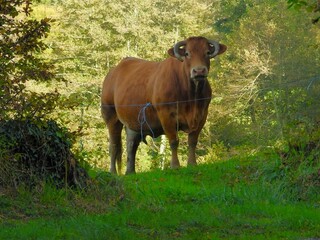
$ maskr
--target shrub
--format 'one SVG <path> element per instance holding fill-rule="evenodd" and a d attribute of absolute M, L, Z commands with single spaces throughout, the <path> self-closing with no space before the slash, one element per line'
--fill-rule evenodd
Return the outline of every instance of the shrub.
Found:
<path fill-rule="evenodd" d="M 71 151 L 72 144 L 74 139 L 73 135 L 64 128 L 60 127 L 54 120 L 8 120 L 0 122 L 0 186 L 10 186 L 17 187 L 22 184 L 32 187 L 43 181 L 49 181 L 58 187 L 62 187 L 66 185 L 71 186 L 82 186 L 85 182 L 87 175 L 83 168 L 80 167 L 74 155 Z"/>

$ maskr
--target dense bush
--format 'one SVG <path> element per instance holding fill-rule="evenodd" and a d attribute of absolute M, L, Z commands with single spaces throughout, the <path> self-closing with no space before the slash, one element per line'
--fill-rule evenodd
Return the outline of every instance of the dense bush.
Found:
<path fill-rule="evenodd" d="M 67 186 L 82 186 L 85 182 L 87 175 L 85 171 L 79 165 L 74 155 L 71 151 L 72 143 L 74 137 L 65 129 L 59 126 L 55 121 L 49 120 L 45 121 L 19 120 L 0 121 L 0 186 L 12 186 L 16 187 L 22 184 L 31 187 L 36 185 L 44 181 L 49 181 L 58 187 Z"/>

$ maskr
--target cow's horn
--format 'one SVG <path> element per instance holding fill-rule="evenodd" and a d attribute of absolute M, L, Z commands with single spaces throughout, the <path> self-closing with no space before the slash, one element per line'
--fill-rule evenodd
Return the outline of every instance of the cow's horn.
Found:
<path fill-rule="evenodd" d="M 174 46 L 174 53 L 175 57 L 181 61 L 183 61 L 184 57 L 185 56 L 181 56 L 179 53 L 179 51 L 180 47 L 186 45 L 186 41 L 179 41 L 181 42 L 177 42 Z"/>
<path fill-rule="evenodd" d="M 208 57 L 212 58 L 216 56 L 217 55 L 218 55 L 220 48 L 220 47 L 219 43 L 213 40 L 208 40 L 209 45 L 213 45 L 214 49 L 214 51 L 208 55 L 210 56 Z"/>

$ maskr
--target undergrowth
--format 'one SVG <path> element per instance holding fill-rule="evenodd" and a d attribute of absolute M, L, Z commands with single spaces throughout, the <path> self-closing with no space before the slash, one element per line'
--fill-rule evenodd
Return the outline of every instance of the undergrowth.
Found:
<path fill-rule="evenodd" d="M 71 188 L 73 187 L 58 188 L 51 183 L 45 182 L 40 183 L 31 189 L 22 185 L 17 188 L 8 187 L 6 188 L 0 188 L 0 222 L 9 224 L 18 221 L 27 221 L 32 219 L 45 218 L 63 218 L 85 214 L 97 214 L 110 211 L 114 207 L 123 200 L 124 194 L 124 190 L 122 181 L 119 178 L 106 173 L 97 173 L 87 181 L 86 187 L 82 188 Z"/>
<path fill-rule="evenodd" d="M 35 188 L 31 191 L 21 188 L 14 192 L 2 192 L 0 198 L 0 228 L 0 239 L 21 239 L 21 237 L 32 239 L 50 238 L 55 239 L 296 239 L 319 238 L 320 226 L 319 202 L 314 194 L 313 200 L 296 198 L 290 191 L 284 192 L 284 184 L 288 184 L 287 178 L 268 178 L 267 172 L 276 174 L 277 166 L 276 162 L 281 160 L 278 155 L 253 154 L 249 156 L 176 170 L 158 170 L 127 176 L 116 176 L 103 172 L 89 171 L 90 180 L 86 188 L 81 189 L 67 188 L 58 189 L 48 184 Z"/>
<path fill-rule="evenodd" d="M 87 178 L 86 172 L 79 164 L 78 160 L 71 150 L 72 145 L 75 138 L 73 134 L 66 129 L 62 127 L 52 120 L 30 119 L 24 120 L 4 120 L 0 122 L 0 186 L 5 187 L 9 186 L 17 188 L 21 185 L 27 186 L 31 188 L 44 181 L 49 181 L 58 187 L 69 186 L 83 186 Z"/>
<path fill-rule="evenodd" d="M 317 201 L 320 205 L 320 158 L 319 151 L 320 147 L 318 144 L 317 147 L 311 150 L 304 148 L 299 151 L 290 147 L 283 151 L 275 150 L 277 151 L 270 150 L 249 156 L 244 160 L 245 164 L 239 166 L 237 171 L 229 178 L 230 184 L 234 184 L 239 181 L 243 181 L 250 183 L 261 181 L 274 187 L 273 192 L 278 195 L 279 198 L 283 198 L 287 201 Z"/>

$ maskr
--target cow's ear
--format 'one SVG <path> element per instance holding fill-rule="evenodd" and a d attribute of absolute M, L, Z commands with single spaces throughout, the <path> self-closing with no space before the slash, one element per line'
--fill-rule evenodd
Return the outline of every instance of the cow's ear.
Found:
<path fill-rule="evenodd" d="M 220 46 L 219 51 L 217 55 L 219 55 L 223 53 L 227 50 L 227 46 L 223 44 L 219 44 L 219 48 Z"/>
<path fill-rule="evenodd" d="M 185 50 L 184 48 L 180 48 L 178 53 L 179 55 L 180 56 L 176 56 L 174 53 L 174 48 L 171 48 L 167 51 L 170 56 L 176 58 L 180 61 L 183 61 L 185 57 Z"/>
<path fill-rule="evenodd" d="M 171 57 L 175 57 L 173 48 L 170 48 L 167 52 Z"/>

